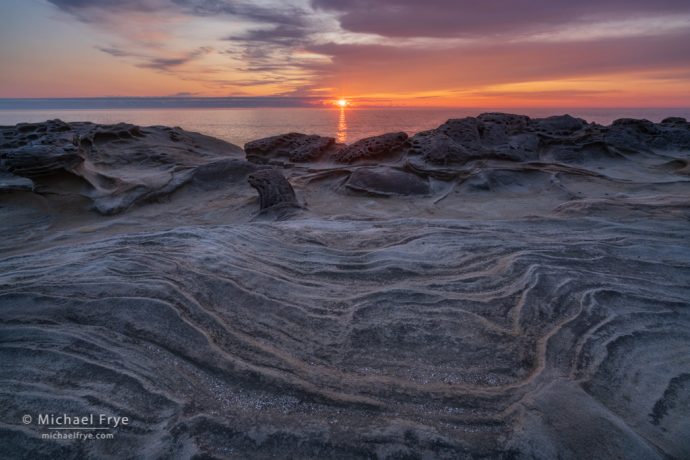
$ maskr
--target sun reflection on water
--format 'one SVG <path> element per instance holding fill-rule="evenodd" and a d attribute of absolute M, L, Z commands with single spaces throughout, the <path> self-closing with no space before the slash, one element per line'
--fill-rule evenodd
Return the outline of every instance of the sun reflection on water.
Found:
<path fill-rule="evenodd" d="M 336 135 L 336 142 L 341 143 L 346 143 L 347 139 L 347 123 L 345 113 L 345 107 L 341 107 L 338 122 L 338 127 Z"/>

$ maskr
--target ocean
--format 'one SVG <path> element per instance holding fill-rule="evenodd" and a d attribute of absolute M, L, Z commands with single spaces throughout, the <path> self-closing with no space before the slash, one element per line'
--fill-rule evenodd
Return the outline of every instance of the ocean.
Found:
<path fill-rule="evenodd" d="M 58 118 L 64 121 L 88 121 L 105 124 L 123 122 L 145 126 L 154 125 L 177 126 L 219 138 L 241 146 L 248 141 L 288 132 L 299 132 L 335 137 L 340 142 L 349 143 L 368 136 L 394 131 L 404 131 L 409 134 L 436 127 L 451 118 L 474 116 L 484 112 L 497 111 L 523 114 L 533 117 L 568 114 L 601 124 L 609 124 L 617 118 L 645 118 L 656 123 L 669 116 L 690 117 L 690 108 L 651 109 L 647 108 L 560 108 L 526 108 L 494 109 L 472 108 L 418 108 L 317 108 L 289 107 L 273 108 L 263 107 L 242 108 L 176 107 L 154 108 L 113 108 L 75 109 L 57 108 L 23 109 L 7 108 L 8 104 L 0 104 L 0 125 L 12 125 L 22 122 L 38 122 Z"/>

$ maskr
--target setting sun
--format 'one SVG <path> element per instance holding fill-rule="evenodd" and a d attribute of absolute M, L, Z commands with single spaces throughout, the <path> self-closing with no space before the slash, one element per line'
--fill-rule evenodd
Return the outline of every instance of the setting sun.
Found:
<path fill-rule="evenodd" d="M 340 99 L 336 101 L 336 103 L 339 107 L 344 108 L 348 105 L 348 101 L 345 99 Z"/>

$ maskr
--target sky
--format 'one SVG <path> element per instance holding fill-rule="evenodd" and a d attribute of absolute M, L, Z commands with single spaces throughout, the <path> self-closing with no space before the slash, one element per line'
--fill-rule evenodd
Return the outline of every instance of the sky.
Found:
<path fill-rule="evenodd" d="M 520 107 L 690 107 L 690 0 L 389 0 L 2 0 L 0 7 L 0 98 L 157 96 L 282 97 L 317 105 L 344 98 L 353 106 Z"/>

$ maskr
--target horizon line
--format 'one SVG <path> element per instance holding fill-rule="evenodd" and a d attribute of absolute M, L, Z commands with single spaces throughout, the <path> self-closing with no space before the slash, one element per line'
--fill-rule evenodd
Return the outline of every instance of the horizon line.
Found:
<path fill-rule="evenodd" d="M 182 108 L 335 108 L 329 101 L 333 99 L 314 96 L 216 96 L 170 95 L 168 96 L 93 96 L 61 97 L 0 97 L 0 110 L 61 109 L 115 109 Z M 690 110 L 688 106 L 608 106 L 602 105 L 584 106 L 554 105 L 523 105 L 489 106 L 404 105 L 391 103 L 381 104 L 381 99 L 363 98 L 349 98 L 356 103 L 360 100 L 364 105 L 353 104 L 348 109 L 372 108 L 431 109 L 481 109 L 488 110 L 511 109 L 575 109 L 579 110 L 596 109 L 619 109 L 632 110 L 639 109 L 652 110 L 659 109 Z M 365 103 L 370 100 L 374 103 Z"/>

